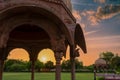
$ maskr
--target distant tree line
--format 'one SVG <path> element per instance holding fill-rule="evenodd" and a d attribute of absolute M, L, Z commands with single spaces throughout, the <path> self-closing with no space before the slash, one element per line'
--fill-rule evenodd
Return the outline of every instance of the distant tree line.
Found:
<path fill-rule="evenodd" d="M 30 61 L 26 61 L 11 59 L 9 59 L 5 61 L 4 67 L 4 71 L 9 72 L 24 72 L 22 71 L 27 72 L 31 71 L 31 62 Z M 35 71 L 39 72 L 43 70 L 44 71 L 51 71 L 49 70 L 54 69 L 55 65 L 54 67 L 53 62 L 49 61 L 44 64 L 44 63 L 38 60 L 35 62 Z"/>
<path fill-rule="evenodd" d="M 65 71 L 70 71 L 71 69 L 71 64 L 70 60 L 65 60 L 63 61 L 61 67 L 62 65 L 62 70 Z M 83 62 L 78 60 L 79 59 L 75 59 L 75 65 L 76 71 L 80 71 L 78 70 L 83 69 Z"/>
<path fill-rule="evenodd" d="M 29 61 L 16 60 L 12 59 L 9 59 L 5 61 L 4 70 L 4 71 L 15 72 L 25 71 L 27 72 L 31 71 L 31 62 Z M 114 53 L 110 52 L 103 52 L 100 54 L 100 58 L 104 59 L 109 67 L 110 69 L 114 69 L 116 72 L 120 72 L 120 57 L 117 53 L 116 56 Z M 49 61 L 45 63 L 41 62 L 42 61 L 37 60 L 35 64 L 35 71 L 39 72 L 42 71 L 55 71 L 55 66 L 53 62 Z M 75 59 L 75 65 L 76 71 L 81 72 L 93 72 L 94 68 L 94 64 L 87 66 L 83 66 L 83 62 L 78 60 L 79 59 Z M 61 64 L 62 71 L 70 71 L 71 67 L 71 63 L 70 60 L 63 60 Z"/>
<path fill-rule="evenodd" d="M 26 61 L 11 59 L 9 59 L 5 61 L 4 67 L 4 71 L 7 72 L 27 72 L 31 71 L 31 62 L 30 61 Z M 55 71 L 55 66 L 53 62 L 52 61 L 48 61 L 45 63 L 42 62 L 38 60 L 35 62 L 35 70 L 36 72 L 45 71 Z M 61 67 L 63 71 L 70 71 L 71 67 L 71 65 L 70 60 L 65 60 L 61 63 Z M 76 66 L 75 66 L 78 71 L 80 69 L 83 68 L 83 63 L 77 59 L 75 61 Z"/>

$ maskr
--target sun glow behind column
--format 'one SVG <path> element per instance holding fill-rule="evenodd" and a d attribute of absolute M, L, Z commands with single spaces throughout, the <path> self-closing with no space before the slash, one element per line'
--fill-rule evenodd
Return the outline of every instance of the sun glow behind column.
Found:
<path fill-rule="evenodd" d="M 39 60 L 44 63 L 48 62 L 46 61 L 51 61 L 55 64 L 54 52 L 50 49 L 44 49 L 41 51 L 40 52 L 38 56 L 38 60 Z"/>

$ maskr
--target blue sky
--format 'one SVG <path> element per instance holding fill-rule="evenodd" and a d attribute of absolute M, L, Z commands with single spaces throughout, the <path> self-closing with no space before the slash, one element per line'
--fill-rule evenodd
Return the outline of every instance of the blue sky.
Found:
<path fill-rule="evenodd" d="M 85 62 L 85 64 L 88 64 L 87 61 L 88 60 L 90 61 L 91 58 L 91 62 L 89 63 L 94 63 L 94 60 L 98 58 L 100 53 L 103 52 L 110 51 L 116 54 L 117 52 L 120 56 L 120 0 L 72 0 L 73 11 L 73 15 L 76 17 L 78 24 L 79 22 L 82 27 L 85 35 L 88 50 L 88 54 L 86 55 L 82 55 L 81 53 L 81 58 L 79 58 Z M 86 58 L 87 60 L 85 60 Z M 94 56 L 91 56 L 92 55 Z"/>

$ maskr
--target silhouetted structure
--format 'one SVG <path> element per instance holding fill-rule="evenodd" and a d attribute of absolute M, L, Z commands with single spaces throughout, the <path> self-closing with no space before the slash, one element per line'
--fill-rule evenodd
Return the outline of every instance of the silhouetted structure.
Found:
<path fill-rule="evenodd" d="M 74 53 L 77 45 L 79 45 L 84 52 L 86 53 L 86 46 L 84 37 L 83 32 L 80 25 L 76 23 L 76 20 L 72 14 L 69 8 L 68 9 L 69 5 L 65 4 L 62 0 L 0 0 L 0 80 L 2 80 L 2 75 L 4 62 L 6 59 L 9 53 L 9 51 L 15 48 L 22 48 L 28 51 L 31 63 L 32 63 L 32 71 L 31 80 L 34 80 L 34 68 L 35 62 L 37 58 L 38 54 L 39 51 L 45 48 L 49 48 L 53 50 L 55 52 L 56 66 L 56 79 L 54 80 L 61 80 L 61 74 L 60 76 L 61 68 L 60 63 L 62 56 L 65 56 L 66 49 L 69 44 L 70 48 L 70 56 L 72 69 L 71 70 L 71 79 L 74 80 L 75 80 L 75 65 L 74 60 L 76 56 Z"/>

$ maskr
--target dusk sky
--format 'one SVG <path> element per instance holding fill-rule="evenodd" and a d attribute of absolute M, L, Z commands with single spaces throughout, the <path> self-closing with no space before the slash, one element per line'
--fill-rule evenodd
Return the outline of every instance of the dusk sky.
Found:
<path fill-rule="evenodd" d="M 79 59 L 84 62 L 82 63 L 85 65 L 90 65 L 94 63 L 97 58 L 98 60 L 100 53 L 109 51 L 119 55 L 120 57 L 120 0 L 72 0 L 73 14 L 77 20 L 77 24 L 78 22 L 81 26 L 84 32 L 85 37 L 86 41 L 87 49 L 87 54 L 83 54 L 82 50 L 80 53 L 80 57 L 77 59 Z M 27 52 L 24 51 L 20 49 L 21 50 L 16 49 L 16 50 L 10 52 L 13 53 L 13 54 L 8 57 L 12 58 L 16 58 L 19 57 L 25 59 L 27 59 L 29 57 L 28 55 Z M 55 61 L 54 56 L 52 51 L 46 49 L 40 53 L 41 56 L 40 55 L 39 59 L 43 59 L 44 61 L 48 58 L 47 57 L 45 58 L 44 56 L 49 53 L 50 54 L 52 54 L 52 61 Z M 22 53 L 26 53 L 27 55 L 25 56 L 19 56 L 22 55 L 24 54 Z M 19 52 L 20 55 L 17 55 L 18 53 Z M 67 56 L 69 55 L 67 52 Z M 41 57 L 42 55 L 44 57 Z M 48 54 L 47 56 L 49 56 Z"/>
<path fill-rule="evenodd" d="M 120 56 L 120 0 L 72 0 L 73 9 L 73 13 L 76 18 L 78 23 L 82 26 L 84 33 L 86 41 L 88 53 L 84 55 L 85 54 L 81 53 L 81 57 L 80 58 L 84 63 L 84 65 L 88 65 L 94 63 L 94 61 L 98 58 L 100 53 L 110 51 L 116 54 L 117 52 Z"/>

